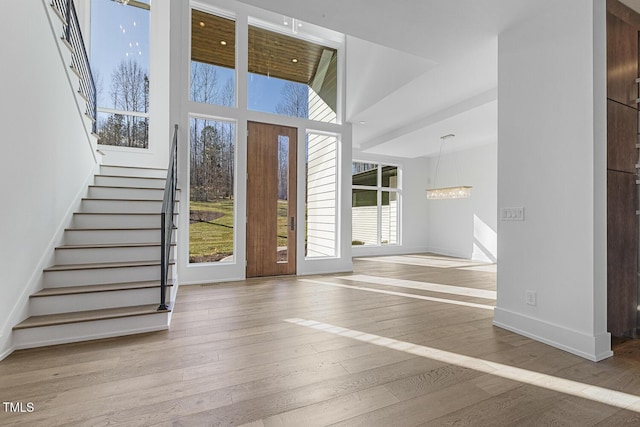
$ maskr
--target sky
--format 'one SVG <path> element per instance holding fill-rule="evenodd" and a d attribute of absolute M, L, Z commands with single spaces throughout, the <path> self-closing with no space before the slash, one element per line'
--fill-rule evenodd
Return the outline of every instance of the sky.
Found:
<path fill-rule="evenodd" d="M 113 108 L 109 95 L 112 70 L 123 60 L 135 58 L 144 70 L 149 70 L 149 11 L 135 7 L 122 5 L 112 0 L 91 0 L 91 44 L 90 48 L 91 66 L 95 76 L 98 89 L 98 107 Z M 248 108 L 257 111 L 275 113 L 275 108 L 280 101 L 283 87 L 286 81 L 279 79 L 250 73 L 248 85 Z M 221 84 L 225 83 L 230 77 L 234 77 L 234 70 L 217 66 Z M 153 86 L 153 76 L 149 74 L 150 86 Z"/>
<path fill-rule="evenodd" d="M 107 107 L 112 107 L 109 97 L 109 93 L 112 70 L 122 61 L 133 57 L 137 60 L 142 69 L 149 70 L 149 26 L 148 11 L 135 7 L 122 5 L 111 0 L 91 0 L 91 36 L 90 57 L 91 65 L 99 92 L 98 106 Z"/>

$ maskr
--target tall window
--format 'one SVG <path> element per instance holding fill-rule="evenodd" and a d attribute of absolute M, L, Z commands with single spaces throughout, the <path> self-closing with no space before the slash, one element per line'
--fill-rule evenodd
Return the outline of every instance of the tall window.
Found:
<path fill-rule="evenodd" d="M 230 262 L 234 261 L 234 210 L 235 144 L 236 140 L 235 123 L 225 121 L 194 117 L 190 121 L 190 200 L 189 263 Z"/>
<path fill-rule="evenodd" d="M 302 118 L 336 124 L 337 86 L 337 50 L 294 37 L 271 31 L 255 26 L 249 26 L 248 87 L 248 107 L 252 110 Z M 303 23 L 292 20 L 288 25 L 298 27 Z"/>
<path fill-rule="evenodd" d="M 108 0 L 91 0 L 91 63 L 96 81 L 98 110 L 97 119 L 98 144 L 138 148 L 148 148 L 149 109 L 149 1 L 130 1 L 124 4 Z"/>
<path fill-rule="evenodd" d="M 400 187 L 398 178 L 399 170 L 397 166 L 385 165 L 376 163 L 352 162 L 352 245 L 381 245 L 398 244 Z"/>
<path fill-rule="evenodd" d="M 209 104 L 229 106 L 235 106 L 235 21 L 233 20 L 194 9 L 191 13 L 191 56 L 190 97 L 191 101 Z"/>
<path fill-rule="evenodd" d="M 306 174 L 307 185 L 306 198 L 306 257 L 311 258 L 336 256 L 337 232 L 337 163 L 338 141 L 337 136 L 311 132 L 307 133 L 307 151 Z"/>

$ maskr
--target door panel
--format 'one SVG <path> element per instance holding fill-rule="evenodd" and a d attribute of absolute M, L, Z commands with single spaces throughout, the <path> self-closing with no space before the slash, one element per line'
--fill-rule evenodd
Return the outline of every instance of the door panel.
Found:
<path fill-rule="evenodd" d="M 248 122 L 247 161 L 247 260 L 246 277 L 254 277 L 295 274 L 296 270 L 296 181 L 297 129 L 288 127 L 252 122 Z"/>

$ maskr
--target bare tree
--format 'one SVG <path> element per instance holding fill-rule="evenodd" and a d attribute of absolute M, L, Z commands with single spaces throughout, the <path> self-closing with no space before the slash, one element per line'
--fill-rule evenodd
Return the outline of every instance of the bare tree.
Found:
<path fill-rule="evenodd" d="M 122 62 L 112 71 L 110 93 L 113 109 L 129 112 L 148 112 L 149 102 L 149 81 L 146 71 L 141 68 L 137 61 L 131 59 Z M 148 118 L 122 114 L 113 114 L 99 124 L 100 141 L 102 144 L 146 148 L 148 144 Z"/>
<path fill-rule="evenodd" d="M 217 70 L 213 67 L 207 64 L 193 61 L 191 67 L 191 85 L 190 89 L 192 101 L 206 103 L 215 103 L 218 97 L 218 81 Z"/>
<path fill-rule="evenodd" d="M 308 89 L 307 85 L 293 82 L 288 82 L 283 86 L 282 93 L 283 98 L 281 102 L 276 105 L 276 113 L 288 116 L 304 118 L 308 118 L 308 106 L 309 102 Z"/>
<path fill-rule="evenodd" d="M 125 111 L 145 112 L 147 108 L 146 101 L 148 97 L 147 92 L 147 84 L 148 78 L 145 71 L 139 66 L 137 61 L 130 59 L 121 61 L 112 74 L 111 93 L 114 108 Z"/>

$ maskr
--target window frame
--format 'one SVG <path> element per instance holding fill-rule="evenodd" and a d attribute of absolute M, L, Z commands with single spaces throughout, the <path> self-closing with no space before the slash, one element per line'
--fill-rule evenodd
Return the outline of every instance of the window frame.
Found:
<path fill-rule="evenodd" d="M 147 123 L 147 138 L 145 147 L 132 147 L 120 145 L 101 144 L 99 138 L 97 143 L 100 148 L 107 149 L 141 150 L 143 152 L 149 152 L 150 147 L 149 132 L 151 119 L 150 110 L 150 105 L 145 106 L 147 111 L 123 110 L 116 108 L 107 107 L 96 104 L 96 112 L 99 116 L 100 113 L 104 114 L 125 116 L 146 119 Z M 146 77 L 148 86 L 146 96 L 149 97 L 152 78 L 151 73 L 152 66 L 151 49 L 151 40 L 152 36 L 151 23 L 151 2 L 147 3 L 134 0 L 130 1 L 121 5 L 121 6 L 134 8 L 144 10 L 149 14 L 147 15 L 149 28 L 148 41 L 148 45 L 149 51 L 146 53 L 149 59 L 148 67 L 146 71 Z M 93 20 L 92 11 L 86 16 L 90 23 Z M 90 31 L 90 39 L 93 39 L 93 33 Z M 92 28 L 91 23 L 88 28 Z"/>
<path fill-rule="evenodd" d="M 376 185 L 374 186 L 352 184 L 352 201 L 353 199 L 353 190 L 357 190 L 376 191 L 377 208 L 376 223 L 376 243 L 367 245 L 352 245 L 352 247 L 374 247 L 401 246 L 401 241 L 402 217 L 401 213 L 402 195 L 402 167 L 398 164 L 387 162 L 363 160 L 352 158 L 352 171 L 354 163 L 376 164 Z M 397 202 L 396 225 L 396 230 L 395 243 L 382 243 L 382 208 L 383 192 L 395 193 Z M 397 180 L 396 187 L 384 187 L 382 184 L 382 175 L 384 167 L 395 167 L 397 171 Z M 352 232 L 351 241 L 354 242 L 353 230 Z M 351 177 L 353 183 L 353 171 Z"/>
<path fill-rule="evenodd" d="M 232 187 L 234 192 L 233 201 L 233 216 L 234 226 L 232 242 L 233 248 L 233 260 L 224 261 L 220 260 L 216 261 L 194 262 L 187 260 L 186 265 L 190 268 L 198 268 L 210 266 L 227 265 L 234 265 L 238 264 L 238 210 L 238 162 L 239 145 L 238 142 L 238 120 L 228 117 L 212 116 L 196 113 L 188 113 L 189 125 L 187 132 L 189 142 L 188 147 L 187 177 L 191 177 L 191 149 L 191 120 L 196 119 L 215 122 L 228 123 L 233 125 L 235 134 L 233 154 L 234 158 L 233 163 L 233 170 L 234 170 Z M 188 226 L 186 239 L 187 243 L 187 253 L 190 258 L 191 239 L 190 228 Z M 187 178 L 189 183 L 186 193 L 187 195 L 188 209 L 190 212 L 191 194 L 191 179 Z"/>

